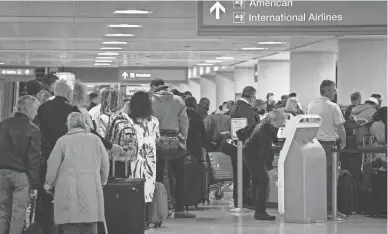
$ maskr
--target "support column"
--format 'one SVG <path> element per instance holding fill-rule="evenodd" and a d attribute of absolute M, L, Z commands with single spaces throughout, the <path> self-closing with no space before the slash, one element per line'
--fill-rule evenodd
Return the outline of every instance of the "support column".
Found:
<path fill-rule="evenodd" d="M 216 105 L 217 107 L 221 105 L 222 105 L 222 103 L 226 101 L 235 100 L 235 92 L 234 87 L 235 89 L 234 80 L 234 72 L 232 71 L 218 71 L 216 74 Z"/>
<path fill-rule="evenodd" d="M 210 101 L 210 105 L 209 114 L 216 110 L 216 101 L 217 97 L 216 92 L 216 79 L 214 75 L 202 75 L 200 81 L 200 98 L 208 98 Z"/>
<path fill-rule="evenodd" d="M 201 97 L 200 88 L 200 79 L 189 79 L 188 84 L 189 87 L 188 92 L 189 90 L 192 94 L 194 98 L 195 97 L 197 100 L 198 103 Z"/>
<path fill-rule="evenodd" d="M 290 92 L 293 92 L 297 94 L 297 97 L 303 108 L 305 110 L 308 105 L 315 99 L 321 96 L 320 93 L 320 85 L 323 80 L 331 80 L 336 81 L 336 55 L 329 53 L 305 52 L 300 53 L 292 52 L 290 58 L 291 65 L 290 72 Z"/>
<path fill-rule="evenodd" d="M 254 68 L 252 67 L 237 67 L 234 71 L 234 87 L 235 93 L 242 93 L 244 87 L 248 86 L 257 87 L 257 82 L 255 82 L 254 73 Z"/>
<path fill-rule="evenodd" d="M 381 94 L 383 100 L 387 100 L 387 39 L 341 39 L 338 43 L 338 104 L 350 104 L 350 94 L 355 91 L 359 91 L 361 93 L 363 103 L 371 94 L 376 93 Z M 387 105 L 386 101 L 383 101 L 383 106 Z"/>
<path fill-rule="evenodd" d="M 290 61 L 279 61 L 259 60 L 259 71 L 257 87 L 257 98 L 265 100 L 267 93 L 273 93 L 279 101 L 281 96 L 290 93 Z M 254 75 L 252 72 L 252 77 Z"/>

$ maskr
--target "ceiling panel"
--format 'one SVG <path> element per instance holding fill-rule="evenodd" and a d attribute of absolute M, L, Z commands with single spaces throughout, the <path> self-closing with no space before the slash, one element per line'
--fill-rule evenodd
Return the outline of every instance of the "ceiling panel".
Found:
<path fill-rule="evenodd" d="M 9 64 L 25 64 L 39 66 L 93 66 L 94 61 L 101 47 L 111 47 L 100 44 L 104 41 L 113 40 L 128 41 L 127 45 L 113 45 L 111 46 L 124 48 L 114 60 L 111 66 L 193 66 L 201 62 L 221 56 L 230 56 L 236 58 L 231 61 L 225 61 L 220 65 L 249 64 L 244 62 L 296 49 L 301 50 L 312 50 L 319 48 L 325 51 L 332 51 L 338 49 L 330 42 L 320 45 L 333 37 L 201 37 L 197 36 L 196 1 L 119 1 L 31 1 L 0 2 L 0 61 Z M 279 46 L 266 46 L 268 50 L 260 51 L 242 51 L 241 47 L 256 47 L 258 41 L 282 41 L 287 43 Z M 152 14 L 143 16 L 139 15 L 121 15 L 113 14 L 114 10 L 127 10 L 151 10 Z M 128 38 L 105 38 L 106 33 L 133 33 L 136 37 Z M 142 28 L 131 28 L 119 29 L 106 27 L 110 24 L 141 24 Z"/>

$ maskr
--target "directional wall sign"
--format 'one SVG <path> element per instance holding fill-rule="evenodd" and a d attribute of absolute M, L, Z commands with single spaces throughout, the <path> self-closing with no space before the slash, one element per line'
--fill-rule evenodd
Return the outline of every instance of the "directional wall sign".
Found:
<path fill-rule="evenodd" d="M 36 79 L 35 68 L 28 67 L 30 68 L 23 67 L 25 68 L 17 67 L 4 67 L 0 66 L 0 79 L 6 79 L 12 81 L 26 81 Z"/>
<path fill-rule="evenodd" d="M 188 76 L 187 73 L 187 68 L 151 68 L 144 67 L 146 68 L 119 68 L 118 77 L 119 75 L 119 80 L 124 81 L 130 82 L 134 81 L 139 82 L 148 82 L 154 79 L 162 79 L 166 81 L 186 81 Z"/>
<path fill-rule="evenodd" d="M 283 35 L 287 36 L 292 35 L 321 35 L 325 36 L 332 35 L 385 35 L 387 32 L 387 1 L 320 1 L 316 0 L 304 1 L 278 0 L 280 1 L 246 0 L 237 0 L 233 1 L 198 1 L 198 34 L 205 36 L 238 36 Z"/>

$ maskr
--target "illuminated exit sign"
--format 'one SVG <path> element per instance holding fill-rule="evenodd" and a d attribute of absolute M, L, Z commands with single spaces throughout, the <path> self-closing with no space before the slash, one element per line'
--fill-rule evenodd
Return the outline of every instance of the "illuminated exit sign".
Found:
<path fill-rule="evenodd" d="M 0 67 L 0 79 L 7 79 L 11 81 L 25 81 L 32 80 L 36 78 L 35 69 L 33 68 L 23 68 L 5 67 Z"/>

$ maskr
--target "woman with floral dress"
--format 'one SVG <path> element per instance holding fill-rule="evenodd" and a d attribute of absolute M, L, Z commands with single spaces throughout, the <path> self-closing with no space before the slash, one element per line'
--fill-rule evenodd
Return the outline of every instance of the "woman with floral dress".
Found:
<path fill-rule="evenodd" d="M 133 95 L 130 102 L 128 115 L 133 127 L 135 128 L 138 147 L 137 159 L 131 162 L 132 178 L 145 178 L 145 202 L 148 203 L 152 202 L 155 188 L 156 174 L 156 142 L 159 137 L 159 122 L 152 114 L 152 105 L 147 93 L 140 91 Z"/>

